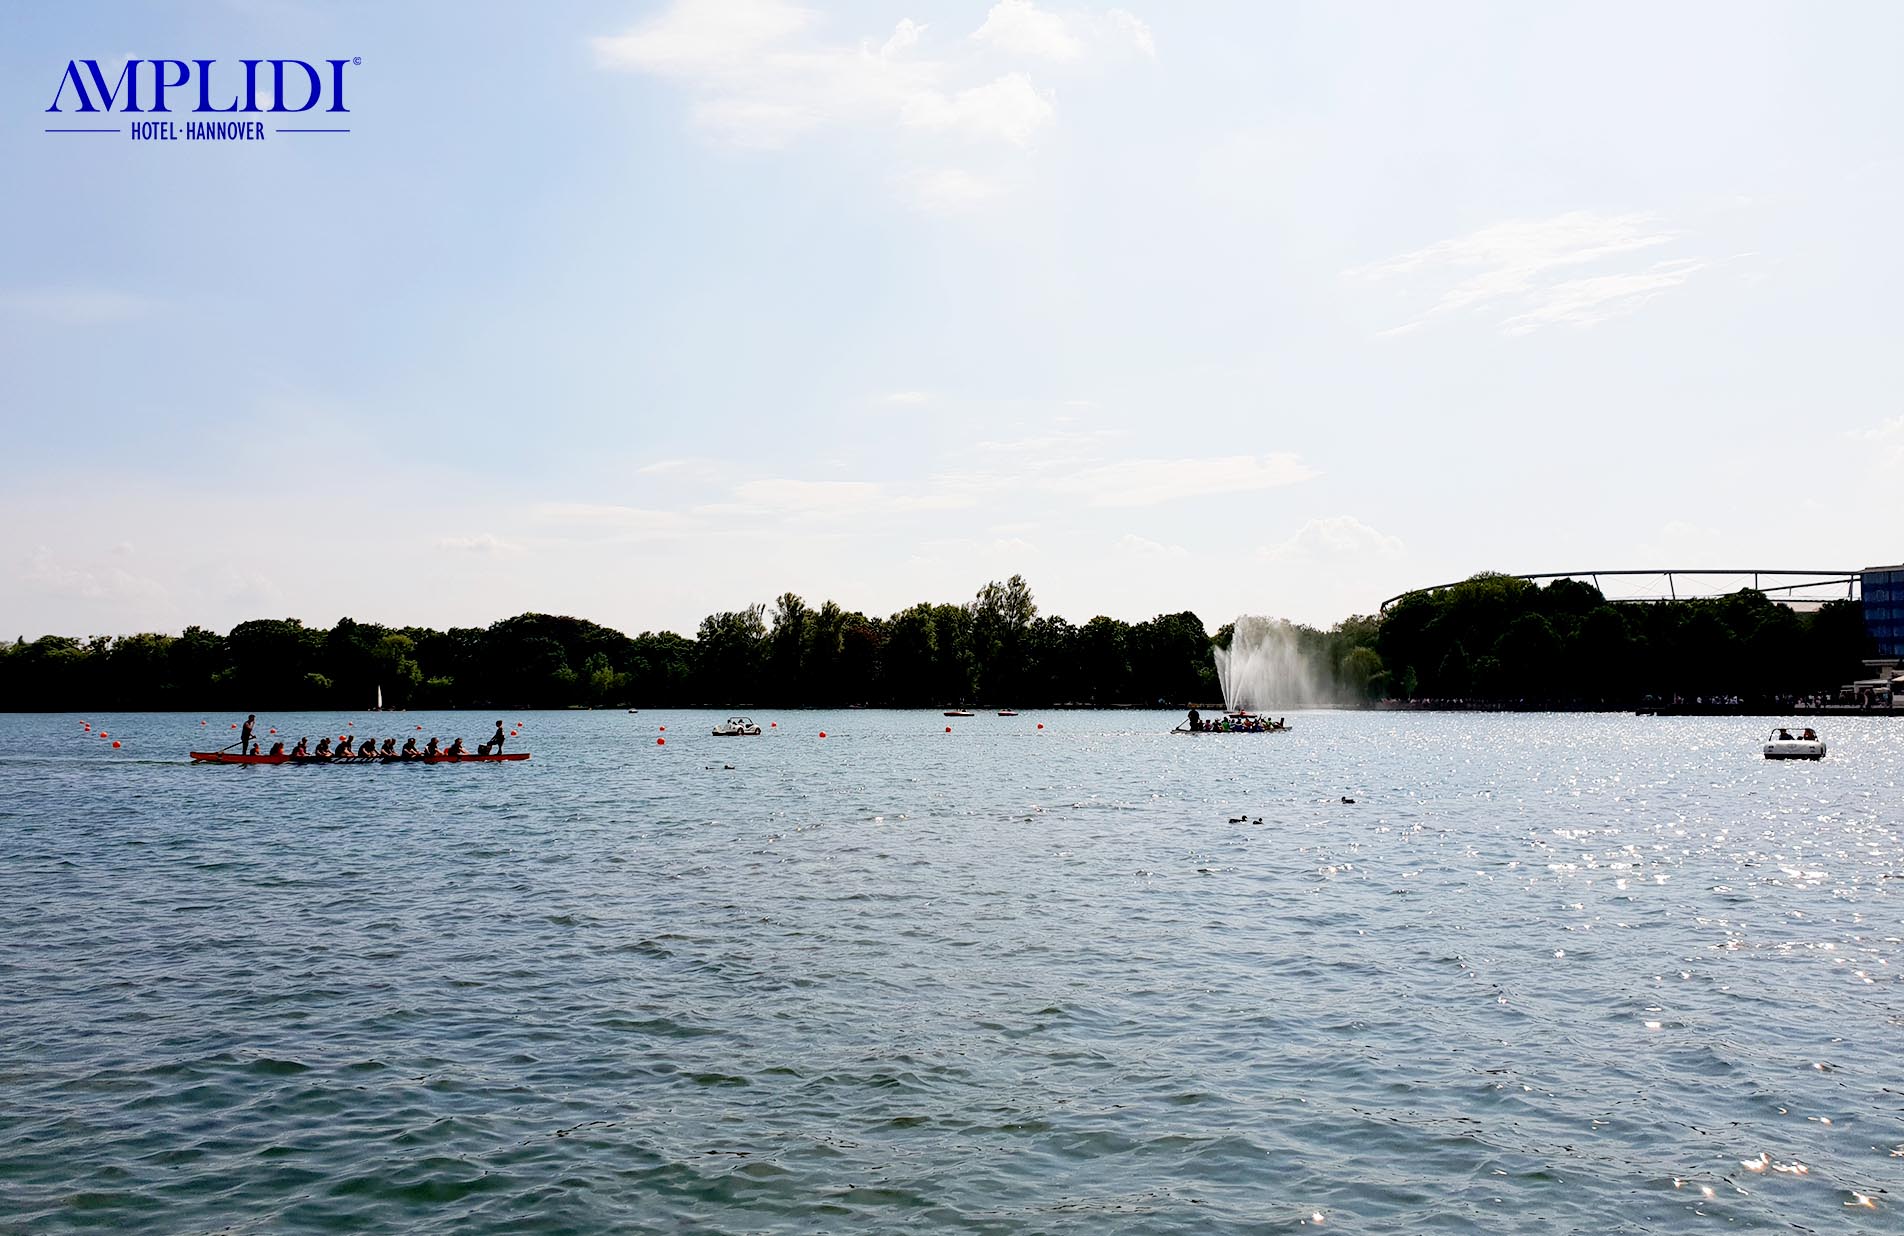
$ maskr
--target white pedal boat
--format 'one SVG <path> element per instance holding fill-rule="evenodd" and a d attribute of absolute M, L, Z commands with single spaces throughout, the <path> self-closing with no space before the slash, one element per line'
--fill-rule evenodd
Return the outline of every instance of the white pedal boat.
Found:
<path fill-rule="evenodd" d="M 1803 759 L 1818 760 L 1824 757 L 1827 749 L 1825 742 L 1809 729 L 1802 730 L 1800 736 L 1794 736 L 1789 728 L 1782 727 L 1771 732 L 1764 746 L 1764 758 L 1769 759 Z"/>

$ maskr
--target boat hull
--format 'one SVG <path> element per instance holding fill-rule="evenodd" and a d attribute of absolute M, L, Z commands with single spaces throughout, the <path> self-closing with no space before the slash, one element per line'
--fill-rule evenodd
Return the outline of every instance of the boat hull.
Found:
<path fill-rule="evenodd" d="M 364 758 L 355 756 L 342 757 L 294 756 L 289 754 L 271 755 L 245 755 L 234 752 L 189 752 L 192 762 L 210 764 L 265 765 L 297 764 L 328 765 L 482 763 L 527 761 L 531 753 L 472 754 L 454 755 L 442 753 L 432 756 L 420 756 L 409 758 L 398 756 Z"/>
<path fill-rule="evenodd" d="M 1786 742 L 1770 742 L 1764 746 L 1764 758 L 1771 760 L 1799 759 L 1808 760 L 1821 760 L 1826 755 L 1826 744 L 1821 741 L 1794 740 Z"/>

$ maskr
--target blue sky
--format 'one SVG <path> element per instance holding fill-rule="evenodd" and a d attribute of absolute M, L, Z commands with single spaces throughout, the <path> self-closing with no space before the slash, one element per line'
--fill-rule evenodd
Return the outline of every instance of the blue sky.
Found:
<path fill-rule="evenodd" d="M 1024 572 L 1045 609 L 1079 619 L 1195 608 L 1212 626 L 1246 610 L 1326 624 L 1405 588 L 1473 573 L 1629 567 L 1855 567 L 1904 557 L 1904 420 L 1895 380 L 1903 82 L 1891 63 L 1904 26 L 1897 6 L 1148 4 L 639 1 L 543 6 L 231 3 L 9 6 L 0 11 L 0 420 L 9 449 L 0 494 L 0 627 L 7 635 L 172 630 L 266 615 L 466 626 L 529 609 L 580 614 L 628 630 L 671 628 L 787 590 L 880 614 Z M 217 147 L 41 132 L 68 57 L 362 57 L 349 80 L 350 132 Z"/>

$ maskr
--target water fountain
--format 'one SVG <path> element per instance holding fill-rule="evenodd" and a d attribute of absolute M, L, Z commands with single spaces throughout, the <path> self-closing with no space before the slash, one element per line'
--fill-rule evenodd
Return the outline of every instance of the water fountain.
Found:
<path fill-rule="evenodd" d="M 1213 655 L 1226 706 L 1230 711 L 1281 708 L 1297 709 L 1328 705 L 1335 702 L 1333 675 L 1301 646 L 1298 631 L 1287 621 L 1246 614 L 1236 619 L 1229 648 L 1213 647 Z"/>

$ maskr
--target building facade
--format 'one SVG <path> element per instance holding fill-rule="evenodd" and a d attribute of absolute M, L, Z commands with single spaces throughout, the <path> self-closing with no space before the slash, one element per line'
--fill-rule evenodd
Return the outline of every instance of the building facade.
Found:
<path fill-rule="evenodd" d="M 1861 572 L 1861 589 L 1863 613 L 1867 629 L 1876 643 L 1878 655 L 1885 658 L 1904 658 L 1904 564 L 1869 568 Z"/>

